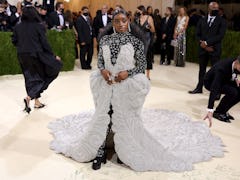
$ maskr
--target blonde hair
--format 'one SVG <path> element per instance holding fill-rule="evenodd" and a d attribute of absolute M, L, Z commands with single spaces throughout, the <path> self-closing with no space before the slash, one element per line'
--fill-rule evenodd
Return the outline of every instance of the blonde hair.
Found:
<path fill-rule="evenodd" d="M 180 7 L 178 10 L 178 15 L 180 15 L 180 10 L 183 9 L 184 11 L 184 16 L 185 16 L 189 15 L 187 13 L 187 8 L 185 7 Z"/>

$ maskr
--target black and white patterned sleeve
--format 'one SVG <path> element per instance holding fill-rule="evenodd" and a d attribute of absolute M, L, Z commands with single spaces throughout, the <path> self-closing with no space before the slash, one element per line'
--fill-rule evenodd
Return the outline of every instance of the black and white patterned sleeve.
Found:
<path fill-rule="evenodd" d="M 144 73 L 147 66 L 147 63 L 146 58 L 144 54 L 144 43 L 143 45 L 142 41 L 134 39 L 133 44 L 135 52 L 134 59 L 135 57 L 136 63 L 136 67 L 132 69 L 128 70 L 128 76 L 131 77 L 139 73 Z"/>
<path fill-rule="evenodd" d="M 105 69 L 104 63 L 103 52 L 102 47 L 99 47 L 98 58 L 98 69 L 101 70 Z"/>
<path fill-rule="evenodd" d="M 107 38 L 105 37 L 104 37 L 100 40 L 99 45 L 98 60 L 98 69 L 101 70 L 105 69 L 104 60 L 103 55 L 103 51 L 102 47 L 105 42 L 106 42 Z"/>

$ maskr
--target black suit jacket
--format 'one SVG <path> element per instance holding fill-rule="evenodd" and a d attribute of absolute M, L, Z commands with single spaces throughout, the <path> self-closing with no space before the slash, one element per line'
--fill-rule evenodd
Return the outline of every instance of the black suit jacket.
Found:
<path fill-rule="evenodd" d="M 34 22 L 20 22 L 22 23 L 16 25 L 13 32 L 12 41 L 15 46 L 16 44 L 17 49 L 17 53 L 21 54 L 24 53 L 29 53 L 34 55 L 38 53 L 36 52 L 46 52 L 53 55 L 52 50 L 47 40 L 46 35 L 46 30 L 44 26 L 42 24 Z"/>
<path fill-rule="evenodd" d="M 234 80 L 232 80 L 233 71 L 232 68 L 233 63 L 236 59 L 237 58 L 233 59 L 234 58 L 230 59 L 222 60 L 213 66 L 206 74 L 204 80 L 204 84 L 206 88 L 207 89 L 211 92 L 210 93 L 208 108 L 213 109 L 214 103 L 215 100 L 218 95 L 221 94 L 222 87 L 227 84 L 233 84 L 233 86 L 236 86 L 236 84 Z M 239 74 L 239 72 L 235 73 L 238 74 Z"/>
<path fill-rule="evenodd" d="M 19 19 L 19 17 L 17 17 L 15 13 L 17 12 L 17 8 L 14 6 L 10 5 L 11 16 L 9 18 L 10 24 L 13 28 L 15 26 Z"/>
<path fill-rule="evenodd" d="M 100 13 L 101 14 L 97 14 L 97 15 L 94 19 L 93 23 L 93 27 L 95 32 L 96 38 L 98 38 L 99 32 L 100 29 L 105 27 L 104 26 L 102 19 L 102 14 Z M 111 22 L 111 18 L 109 16 L 107 19 L 107 24 Z"/>
<path fill-rule="evenodd" d="M 94 36 L 94 30 L 92 27 L 91 30 L 86 20 L 81 16 L 80 15 L 76 21 L 76 29 L 78 33 L 78 39 L 80 44 L 84 42 L 87 44 L 91 44 Z"/>
<path fill-rule="evenodd" d="M 13 44 L 17 47 L 17 51 L 18 55 L 25 54 L 35 57 L 44 64 L 44 67 L 46 75 L 50 77 L 51 76 L 56 76 L 60 70 L 62 66 L 62 62 L 58 61 L 55 57 L 49 44 L 47 40 L 45 27 L 41 24 L 36 22 L 21 22 L 21 23 L 15 26 L 13 33 L 12 40 Z"/>
<path fill-rule="evenodd" d="M 159 34 L 161 39 L 163 38 L 161 38 L 163 34 L 166 34 L 166 40 L 169 44 L 173 38 L 174 30 L 176 22 L 176 18 L 174 16 L 170 16 L 166 24 L 166 17 L 162 19 L 160 27 L 160 32 Z"/>
<path fill-rule="evenodd" d="M 48 19 L 48 28 L 50 29 L 54 27 L 55 26 L 60 26 L 60 22 L 58 13 L 55 11 L 54 11 L 50 13 Z M 63 17 L 64 19 L 64 15 L 63 13 Z"/>
<path fill-rule="evenodd" d="M 209 53 L 211 55 L 220 57 L 221 53 L 221 43 L 224 37 L 227 27 L 226 21 L 221 17 L 217 15 L 214 21 L 211 26 L 212 27 L 209 27 L 208 22 L 208 16 L 205 17 L 199 20 L 196 31 L 197 40 L 199 41 L 202 40 L 207 42 L 208 46 L 212 46 L 214 50 L 213 52 Z M 202 55 L 208 52 L 200 47 L 199 48 L 199 55 Z"/>

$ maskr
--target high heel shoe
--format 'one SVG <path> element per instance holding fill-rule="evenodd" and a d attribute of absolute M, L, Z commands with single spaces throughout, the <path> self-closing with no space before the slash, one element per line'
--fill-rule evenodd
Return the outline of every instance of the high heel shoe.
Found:
<path fill-rule="evenodd" d="M 24 99 L 25 107 L 23 111 L 25 111 L 29 114 L 31 110 L 31 108 L 29 106 L 27 99 L 26 98 Z"/>
<path fill-rule="evenodd" d="M 101 163 L 107 164 L 106 163 L 106 149 L 104 152 L 104 155 L 100 157 L 97 157 L 93 160 L 92 167 L 93 170 L 97 170 L 101 168 Z"/>
<path fill-rule="evenodd" d="M 34 105 L 35 110 L 36 109 L 40 109 L 45 107 L 46 105 L 41 103 L 40 105 Z"/>

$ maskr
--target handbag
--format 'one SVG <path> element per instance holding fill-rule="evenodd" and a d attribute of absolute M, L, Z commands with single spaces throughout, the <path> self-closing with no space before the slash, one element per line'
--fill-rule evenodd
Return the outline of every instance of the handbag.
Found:
<path fill-rule="evenodd" d="M 173 41 L 172 39 L 170 45 L 174 47 L 177 47 L 178 45 L 177 39 L 174 39 Z"/>

